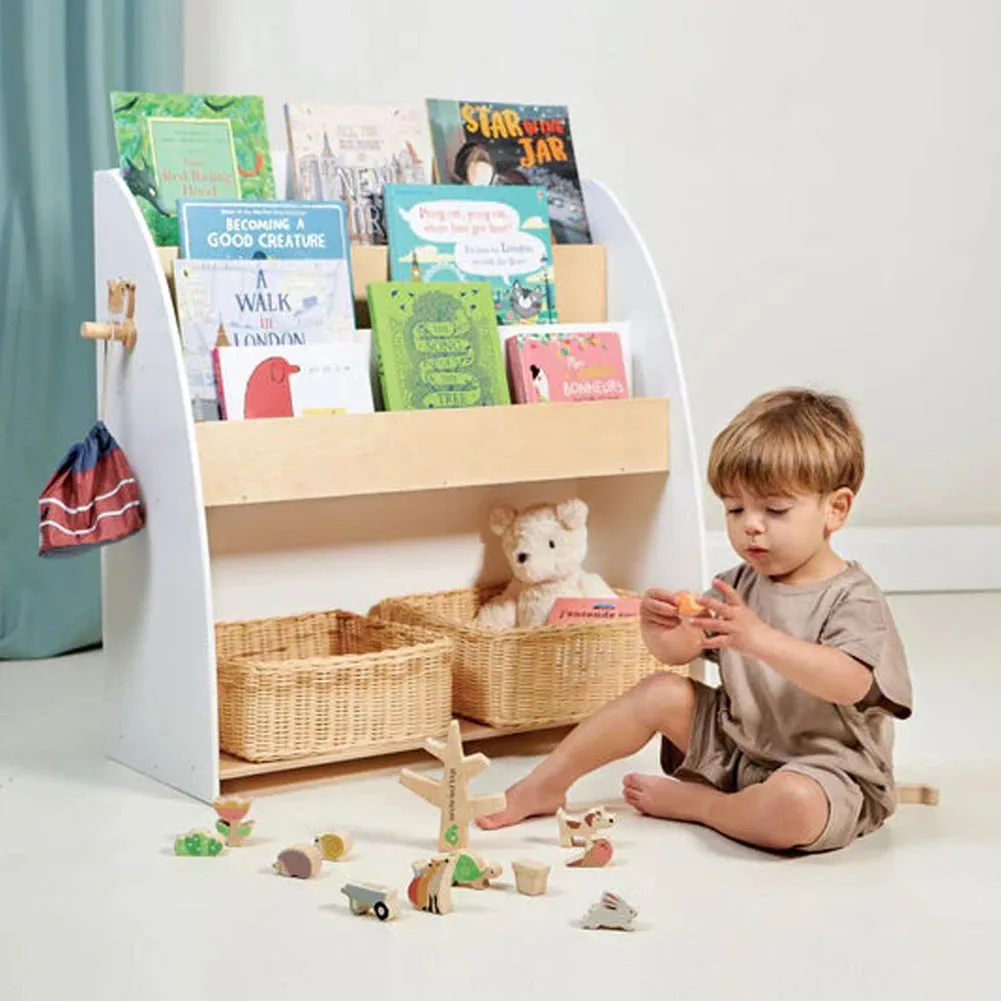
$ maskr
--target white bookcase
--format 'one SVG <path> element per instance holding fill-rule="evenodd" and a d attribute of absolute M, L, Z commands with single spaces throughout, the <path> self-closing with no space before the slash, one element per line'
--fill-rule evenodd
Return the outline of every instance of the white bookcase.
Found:
<path fill-rule="evenodd" d="M 207 802 L 232 778 L 408 749 L 419 741 L 290 762 L 254 764 L 219 754 L 213 622 L 334 608 L 363 612 L 390 595 L 457 588 L 502 577 L 506 570 L 484 528 L 491 505 L 580 496 L 591 506 L 589 566 L 618 587 L 641 590 L 655 583 L 674 588 L 707 587 L 700 481 L 684 378 L 666 297 L 640 233 L 613 194 L 597 181 L 583 182 L 594 246 L 557 247 L 554 261 L 561 321 L 630 321 L 633 398 L 626 401 L 193 424 L 169 277 L 171 253 L 155 248 L 139 210 L 117 171 L 100 171 L 94 175 L 96 320 L 105 320 L 108 279 L 135 280 L 137 343 L 132 349 L 110 344 L 106 423 L 125 451 L 140 481 L 147 507 L 145 531 L 102 552 L 103 629 L 108 691 L 107 752 L 114 760 Z M 363 298 L 365 282 L 386 277 L 386 248 L 359 248 L 352 254 L 357 298 Z M 486 739 L 496 732 L 470 723 L 466 736 Z"/>

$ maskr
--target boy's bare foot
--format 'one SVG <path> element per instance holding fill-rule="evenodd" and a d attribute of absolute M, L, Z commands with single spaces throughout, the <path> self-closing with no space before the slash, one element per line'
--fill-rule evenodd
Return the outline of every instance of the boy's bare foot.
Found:
<path fill-rule="evenodd" d="M 481 828 L 487 830 L 497 829 L 513 825 L 530 817 L 555 814 L 558 808 L 565 805 L 565 798 L 560 792 L 549 792 L 526 779 L 511 786 L 506 792 L 506 804 L 504 810 L 478 818 L 475 823 Z"/>
<path fill-rule="evenodd" d="M 623 783 L 623 796 L 627 803 L 642 813 L 660 818 L 699 823 L 703 823 L 708 790 L 704 785 L 663 776 L 654 776 L 631 773 L 625 776 Z"/>

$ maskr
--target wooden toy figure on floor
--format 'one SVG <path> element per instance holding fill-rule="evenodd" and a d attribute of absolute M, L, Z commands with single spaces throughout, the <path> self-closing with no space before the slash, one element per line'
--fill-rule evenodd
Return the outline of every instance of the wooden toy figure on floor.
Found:
<path fill-rule="evenodd" d="M 196 829 L 176 838 L 174 844 L 175 855 L 197 857 L 217 857 L 225 852 L 225 846 L 222 840 L 206 829 Z"/>
<path fill-rule="evenodd" d="M 412 867 L 415 874 L 408 887 L 408 897 L 416 909 L 439 915 L 447 914 L 452 911 L 451 889 L 456 866 L 460 856 L 458 852 L 453 854 L 414 862 Z"/>
<path fill-rule="evenodd" d="M 219 818 L 216 823 L 216 829 L 226 840 L 227 846 L 232 847 L 243 845 L 252 832 L 255 823 L 253 819 L 245 819 L 252 805 L 252 800 L 237 796 L 217 798 L 212 804 Z"/>
<path fill-rule="evenodd" d="M 525 895 L 536 896 L 545 894 L 550 870 L 550 866 L 539 861 L 526 859 L 517 859 L 512 864 L 512 868 L 515 875 L 517 891 Z"/>
<path fill-rule="evenodd" d="M 453 884 L 457 886 L 484 889 L 490 886 L 490 880 L 499 878 L 503 873 L 502 865 L 485 862 L 481 857 L 467 853 L 460 853 L 453 875 Z"/>
<path fill-rule="evenodd" d="M 559 827 L 561 847 L 587 846 L 594 840 L 599 830 L 607 829 L 613 826 L 615 822 L 615 815 L 606 810 L 602 805 L 580 817 L 573 817 L 567 814 L 562 807 L 558 809 L 556 814 Z"/>
<path fill-rule="evenodd" d="M 612 844 L 608 839 L 599 837 L 588 843 L 582 854 L 566 861 L 566 867 L 585 868 L 597 868 L 606 866 L 611 860 L 614 853 Z"/>
<path fill-rule="evenodd" d="M 272 867 L 277 874 L 286 877 L 309 879 L 315 877 L 320 871 L 324 861 L 322 851 L 313 844 L 296 844 L 282 851 L 278 856 Z"/>
<path fill-rule="evenodd" d="M 393 920 L 398 917 L 400 908 L 397 891 L 378 884 L 363 882 L 345 884 L 340 891 L 348 897 L 351 913 L 361 916 L 371 912 L 381 921 Z"/>
<path fill-rule="evenodd" d="M 350 835 L 344 832 L 333 831 L 317 835 L 314 839 L 314 843 L 321 851 L 326 861 L 343 861 L 352 848 L 352 839 Z"/>
<path fill-rule="evenodd" d="M 592 905 L 582 920 L 582 927 L 589 929 L 616 929 L 630 931 L 634 930 L 633 923 L 638 914 L 637 909 L 629 904 L 617 894 L 606 891 L 599 902 Z"/>
<path fill-rule="evenodd" d="M 466 756 L 463 752 L 459 721 L 452 719 L 446 742 L 429 738 L 425 743 L 425 749 L 444 764 L 443 778 L 436 781 L 404 768 L 400 774 L 400 783 L 436 807 L 440 810 L 440 827 L 437 845 L 439 851 L 450 852 L 469 847 L 468 825 L 477 818 L 503 809 L 506 803 L 505 794 L 471 796 L 468 789 L 469 781 L 489 766 L 489 759 L 482 753 Z"/>

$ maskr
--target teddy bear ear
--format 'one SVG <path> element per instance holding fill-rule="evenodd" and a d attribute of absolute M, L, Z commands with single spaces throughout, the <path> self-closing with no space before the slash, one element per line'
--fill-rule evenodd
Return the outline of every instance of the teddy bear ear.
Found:
<path fill-rule="evenodd" d="M 571 530 L 581 528 L 586 525 L 589 507 L 583 500 L 576 498 L 560 503 L 556 509 L 556 515 L 566 528 Z"/>
<path fill-rule="evenodd" d="M 514 522 L 517 516 L 517 512 L 512 506 L 506 505 L 501 505 L 496 507 L 490 512 L 488 524 L 491 531 L 497 535 L 502 535 Z"/>

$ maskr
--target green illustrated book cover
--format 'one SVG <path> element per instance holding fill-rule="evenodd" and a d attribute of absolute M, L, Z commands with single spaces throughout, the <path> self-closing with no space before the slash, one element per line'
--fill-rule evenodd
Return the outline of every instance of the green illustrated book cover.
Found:
<path fill-rule="evenodd" d="M 275 200 L 275 187 L 263 103 L 260 96 L 207 95 L 112 91 L 110 97 L 121 176 L 135 198 L 157 246 L 178 246 L 177 198 L 213 198 Z"/>
<path fill-rule="evenodd" d="M 389 282 L 369 284 L 367 291 L 372 322 L 373 345 L 386 409 L 391 411 L 505 405 L 511 402 L 490 284 L 486 282 Z"/>

